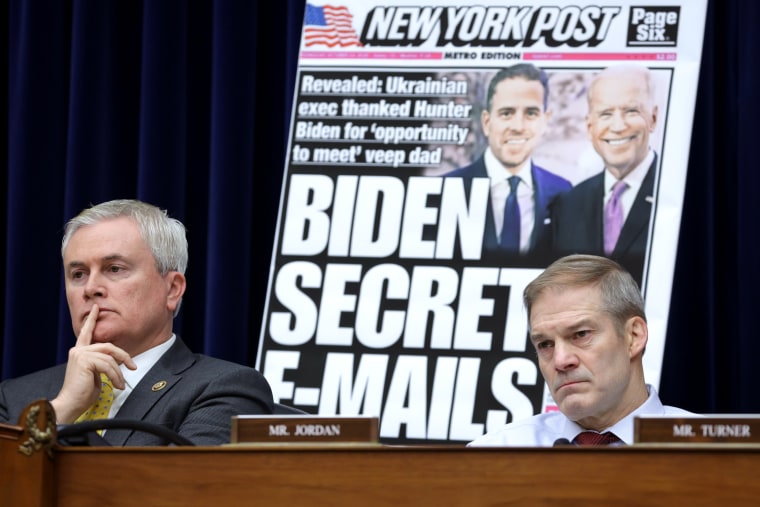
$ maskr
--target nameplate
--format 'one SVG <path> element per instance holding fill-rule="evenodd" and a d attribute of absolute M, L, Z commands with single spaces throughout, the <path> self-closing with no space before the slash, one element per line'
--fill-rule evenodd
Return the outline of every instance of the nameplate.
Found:
<path fill-rule="evenodd" d="M 356 417 L 342 416 L 324 417 L 309 415 L 267 416 L 241 415 L 232 417 L 232 426 L 231 443 L 323 443 L 327 442 L 338 443 L 375 443 L 379 442 L 378 418 L 363 416 Z"/>
<path fill-rule="evenodd" d="M 695 417 L 665 417 L 643 416 L 634 419 L 634 443 L 730 443 L 753 444 L 760 443 L 760 416 L 750 415 L 724 415 L 719 416 Z"/>

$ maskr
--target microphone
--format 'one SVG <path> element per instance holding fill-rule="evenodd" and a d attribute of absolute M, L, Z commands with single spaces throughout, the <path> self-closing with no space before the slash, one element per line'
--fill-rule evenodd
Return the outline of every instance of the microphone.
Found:
<path fill-rule="evenodd" d="M 163 426 L 145 421 L 124 419 L 100 419 L 58 426 L 57 436 L 60 444 L 65 445 L 88 445 L 92 446 L 109 445 L 96 431 L 102 429 L 128 429 L 141 432 L 146 432 L 160 437 L 173 444 L 183 446 L 194 446 L 195 444 L 185 437 Z"/>
<path fill-rule="evenodd" d="M 554 441 L 553 446 L 554 447 L 570 446 L 573 445 L 571 441 L 566 438 L 562 437 Z"/>

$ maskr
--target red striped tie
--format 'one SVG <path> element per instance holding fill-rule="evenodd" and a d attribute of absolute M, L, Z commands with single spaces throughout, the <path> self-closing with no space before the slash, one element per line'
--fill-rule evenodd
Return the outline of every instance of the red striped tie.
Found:
<path fill-rule="evenodd" d="M 623 444 L 622 440 L 618 438 L 615 434 L 610 432 L 600 433 L 592 431 L 584 431 L 576 436 L 573 440 L 573 444 L 584 446 L 590 445 L 593 446 L 606 446 L 616 444 Z"/>

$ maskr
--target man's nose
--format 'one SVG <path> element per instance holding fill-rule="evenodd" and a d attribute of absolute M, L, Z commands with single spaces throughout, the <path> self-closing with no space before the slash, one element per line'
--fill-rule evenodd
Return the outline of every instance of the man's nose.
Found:
<path fill-rule="evenodd" d="M 575 349 L 570 344 L 564 343 L 562 340 L 555 343 L 553 358 L 555 367 L 558 371 L 564 371 L 576 367 L 578 364 L 578 358 Z"/>
<path fill-rule="evenodd" d="M 510 126 L 511 130 L 517 131 L 521 132 L 524 128 L 525 120 L 523 113 L 518 112 L 514 114 L 510 121 Z"/>
<path fill-rule="evenodd" d="M 627 123 L 623 112 L 617 111 L 613 113 L 611 120 L 610 128 L 615 131 L 621 131 L 627 129 Z"/>
<path fill-rule="evenodd" d="M 105 294 L 105 290 L 100 275 L 96 273 L 92 274 L 92 272 L 88 277 L 86 284 L 84 286 L 84 294 L 86 298 L 101 297 Z"/>

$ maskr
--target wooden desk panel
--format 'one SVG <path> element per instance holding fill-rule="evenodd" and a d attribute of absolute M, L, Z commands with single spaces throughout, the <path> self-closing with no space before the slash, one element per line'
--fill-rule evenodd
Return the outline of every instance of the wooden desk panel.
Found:
<path fill-rule="evenodd" d="M 472 449 L 445 447 L 259 447 L 142 449 L 62 448 L 55 452 L 55 488 L 58 507 L 119 506 L 216 506 L 257 504 L 266 505 L 339 505 L 353 506 L 452 505 L 475 506 L 488 505 L 681 506 L 724 506 L 759 505 L 760 491 L 757 476 L 760 466 L 760 447 L 704 446 L 700 447 L 644 446 L 618 448 Z M 114 492 L 110 502 L 102 503 L 89 494 L 90 477 L 110 476 Z"/>
<path fill-rule="evenodd" d="M 0 507 L 49 507 L 54 504 L 53 475 L 54 471 L 52 450 L 56 439 L 56 428 L 52 421 L 53 410 L 47 401 L 41 400 L 27 407 L 20 416 L 18 425 L 9 425 L 0 423 Z"/>

